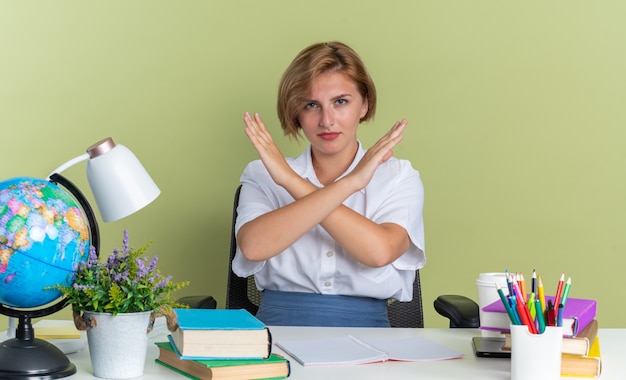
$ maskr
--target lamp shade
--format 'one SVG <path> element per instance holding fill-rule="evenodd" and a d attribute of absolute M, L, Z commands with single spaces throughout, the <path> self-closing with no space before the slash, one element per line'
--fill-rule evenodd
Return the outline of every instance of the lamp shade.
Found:
<path fill-rule="evenodd" d="M 107 138 L 91 146 L 87 151 L 89 158 L 86 171 L 89 183 L 103 221 L 110 222 L 123 218 L 141 209 L 158 197 L 160 190 L 134 154 L 123 145 L 115 144 L 111 138 Z"/>

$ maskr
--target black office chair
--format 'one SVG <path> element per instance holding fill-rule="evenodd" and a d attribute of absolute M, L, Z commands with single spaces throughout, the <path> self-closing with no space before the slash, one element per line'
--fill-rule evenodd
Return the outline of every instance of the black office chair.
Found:
<path fill-rule="evenodd" d="M 236 275 L 232 270 L 232 264 L 236 251 L 235 223 L 237 215 L 237 208 L 241 187 L 241 185 L 236 188 L 234 199 L 231 232 L 230 253 L 228 271 L 228 278 L 225 309 L 245 309 L 254 315 L 258 310 L 262 294 L 256 287 L 253 276 L 242 278 Z M 478 310 L 478 305 L 467 297 L 455 295 L 441 295 L 435 302 L 435 309 L 443 316 L 450 319 L 450 327 L 479 327 Z M 417 269 L 413 289 L 413 300 L 409 302 L 402 302 L 390 300 L 388 304 L 388 317 L 392 327 L 401 327 L 420 328 L 424 327 L 421 289 L 419 271 Z M 207 305 L 213 305 L 213 297 L 193 296 L 181 298 L 179 302 L 187 304 L 194 308 L 201 308 Z"/>
<path fill-rule="evenodd" d="M 228 270 L 227 287 L 225 309 L 247 309 L 251 314 L 255 315 L 260 304 L 262 294 L 257 288 L 254 280 L 254 276 L 250 276 L 246 278 L 239 277 L 232 271 L 232 264 L 237 248 L 235 229 L 235 224 L 237 216 L 237 209 L 241 188 L 240 184 L 235 191 L 233 206 L 230 247 L 230 254 L 228 264 Z"/>

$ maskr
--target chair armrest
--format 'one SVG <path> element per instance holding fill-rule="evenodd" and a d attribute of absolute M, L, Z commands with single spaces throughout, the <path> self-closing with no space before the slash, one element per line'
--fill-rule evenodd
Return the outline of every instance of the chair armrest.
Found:
<path fill-rule="evenodd" d="M 188 296 L 180 298 L 175 302 L 182 304 L 187 305 L 191 308 L 196 309 L 217 309 L 217 303 L 215 299 L 211 296 L 207 296 Z"/>
<path fill-rule="evenodd" d="M 456 295 L 440 295 L 434 302 L 434 307 L 439 314 L 449 319 L 451 328 L 476 328 L 480 326 L 479 311 L 478 305 L 472 300 L 464 296 Z"/>

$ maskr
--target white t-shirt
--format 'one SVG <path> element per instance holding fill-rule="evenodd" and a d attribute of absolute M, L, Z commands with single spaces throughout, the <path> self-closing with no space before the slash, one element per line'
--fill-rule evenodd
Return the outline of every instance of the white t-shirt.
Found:
<path fill-rule="evenodd" d="M 422 183 L 418 172 L 412 168 L 410 162 L 392 157 L 378 168 L 368 186 L 347 198 L 343 204 L 377 223 L 393 222 L 403 227 L 408 231 L 411 242 L 409 249 L 393 263 L 380 268 L 368 267 L 354 260 L 319 224 L 286 250 L 266 261 L 257 262 L 246 260 L 238 247 L 232 265 L 233 270 L 238 276 L 245 277 L 254 274 L 256 283 L 259 289 L 371 297 L 381 299 L 393 298 L 402 301 L 410 301 L 412 297 L 412 287 L 416 270 L 425 265 L 423 219 L 422 215 L 424 195 Z M 275 184 L 261 161 L 257 160 L 248 164 L 241 177 L 242 186 L 235 229 L 237 233 L 241 226 L 259 216 L 295 201 L 285 189 Z M 318 187 L 322 187 L 315 174 L 311 159 L 311 146 L 298 157 L 286 159 L 290 166 L 301 176 Z M 365 153 L 360 144 L 354 161 L 344 175 L 352 171 Z"/>

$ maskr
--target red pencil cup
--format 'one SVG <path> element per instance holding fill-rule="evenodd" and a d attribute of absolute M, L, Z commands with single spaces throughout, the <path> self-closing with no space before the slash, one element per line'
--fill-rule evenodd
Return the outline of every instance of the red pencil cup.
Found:
<path fill-rule="evenodd" d="M 561 359 L 562 339 L 563 327 L 547 326 L 543 334 L 532 334 L 526 325 L 510 325 L 511 339 L 511 380 L 556 380 L 560 379 L 561 369 Z"/>

